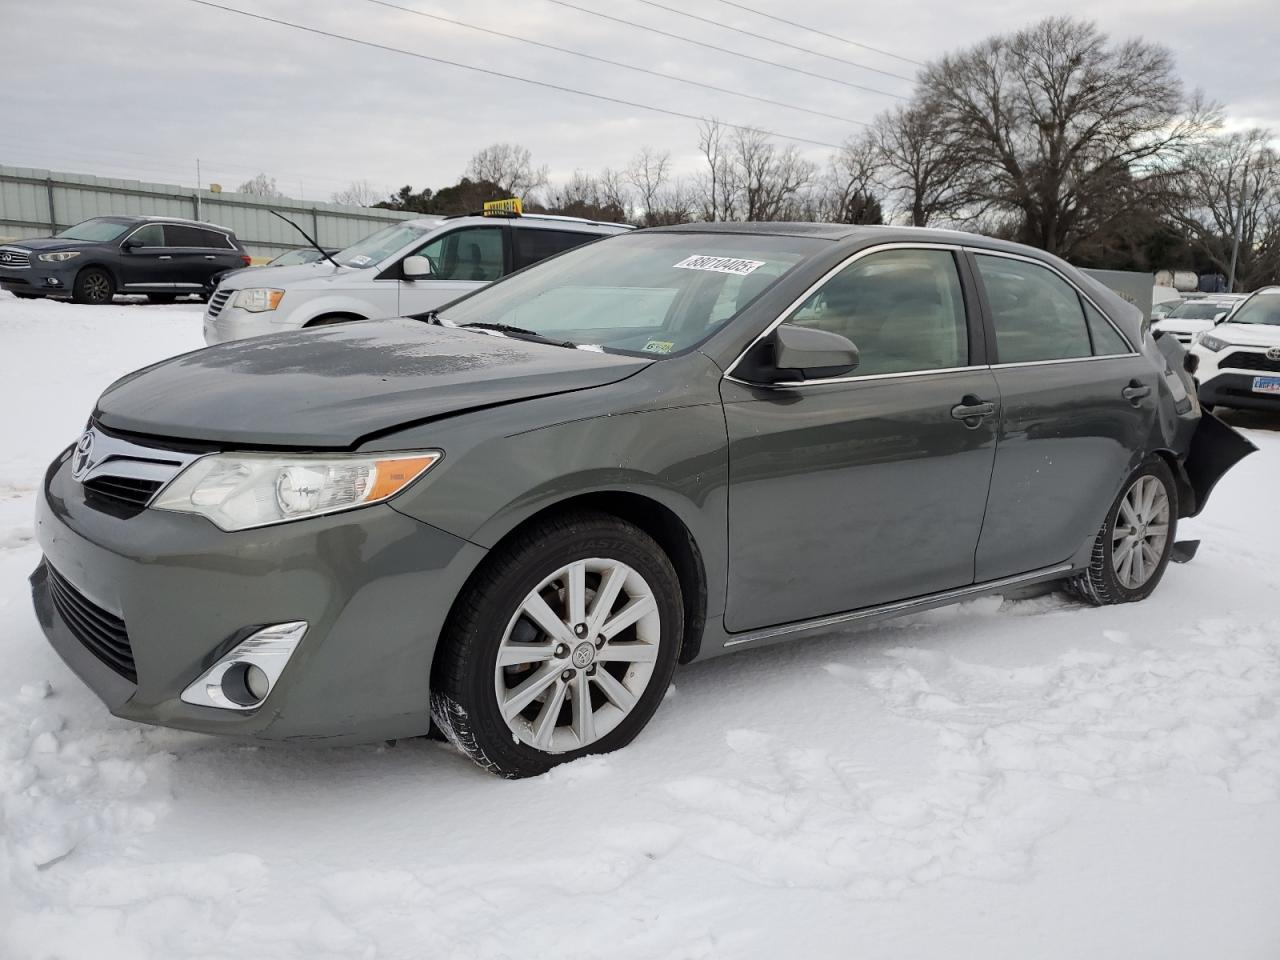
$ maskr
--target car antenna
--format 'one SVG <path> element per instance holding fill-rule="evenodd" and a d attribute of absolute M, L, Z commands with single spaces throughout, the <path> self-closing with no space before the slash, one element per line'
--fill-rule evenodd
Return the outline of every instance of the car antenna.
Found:
<path fill-rule="evenodd" d="M 337 268 L 342 266 L 308 234 L 297 224 L 294 221 L 274 210 L 270 210 L 269 212 L 294 227 L 324 258 L 328 260 Z"/>

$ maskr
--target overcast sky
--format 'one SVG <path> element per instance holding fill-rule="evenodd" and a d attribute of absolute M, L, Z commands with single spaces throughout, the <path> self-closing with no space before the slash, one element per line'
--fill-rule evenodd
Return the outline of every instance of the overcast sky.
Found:
<path fill-rule="evenodd" d="M 678 169 L 696 169 L 696 122 L 486 75 L 253 20 L 183 0 L 0 0 L 0 78 L 4 85 L 0 163 L 190 185 L 200 157 L 203 179 L 232 187 L 262 170 L 274 176 L 285 193 L 321 200 L 356 178 L 390 189 L 406 183 L 436 188 L 455 181 L 476 149 L 500 139 L 522 143 L 560 179 L 580 168 L 622 167 L 642 144 L 671 151 Z M 572 10 L 549 0 L 394 0 L 398 5 L 853 120 L 868 120 L 911 90 L 910 81 L 735 33 L 729 25 L 909 79 L 916 65 L 763 18 L 719 0 L 662 0 L 664 5 L 713 20 L 705 24 L 636 0 L 572 0 L 573 4 L 769 61 L 752 62 Z M 1225 104 L 1232 126 L 1264 125 L 1280 131 L 1280 4 L 1273 0 L 1090 0 L 1065 4 L 1048 0 L 898 0 L 883 4 L 837 0 L 740 0 L 745 4 L 918 62 L 1053 13 L 1093 18 L 1113 37 L 1141 36 L 1172 47 L 1185 82 Z M 397 11 L 368 0 L 216 0 L 230 6 L 406 50 L 697 116 L 711 116 L 816 141 L 839 143 L 858 125 L 643 75 Z M 768 65 L 780 64 L 883 91 L 878 94 Z M 821 161 L 830 150 L 804 144 L 811 158 Z"/>

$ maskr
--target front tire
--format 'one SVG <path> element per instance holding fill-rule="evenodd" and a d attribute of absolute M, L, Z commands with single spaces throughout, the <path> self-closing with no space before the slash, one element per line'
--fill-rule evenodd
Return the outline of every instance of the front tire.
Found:
<path fill-rule="evenodd" d="M 432 676 L 431 716 L 449 740 L 480 766 L 506 778 L 530 777 L 587 754 L 608 752 L 627 745 L 648 722 L 669 687 L 683 632 L 683 606 L 679 581 L 669 558 L 652 538 L 637 527 L 605 513 L 583 511 L 543 521 L 522 532 L 485 562 L 457 602 L 443 633 Z"/>
<path fill-rule="evenodd" d="M 1171 469 L 1161 457 L 1152 455 L 1129 477 L 1095 540 L 1089 568 L 1070 581 L 1071 591 L 1092 605 L 1108 605 L 1143 600 L 1152 593 L 1160 581 L 1168 564 L 1176 537 L 1178 495 Z"/>
<path fill-rule="evenodd" d="M 108 304 L 112 302 L 115 292 L 114 282 L 108 272 L 98 267 L 90 267 L 80 271 L 73 285 L 73 301 L 82 304 Z"/>

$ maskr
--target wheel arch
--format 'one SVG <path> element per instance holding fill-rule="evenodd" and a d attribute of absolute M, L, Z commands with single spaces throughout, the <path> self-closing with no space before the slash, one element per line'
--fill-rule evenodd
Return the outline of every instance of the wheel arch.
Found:
<path fill-rule="evenodd" d="M 1193 515 L 1198 512 L 1197 499 L 1194 489 L 1188 477 L 1182 460 L 1175 451 L 1166 447 L 1159 447 L 1151 451 L 1152 455 L 1160 458 L 1166 463 L 1174 479 L 1178 501 L 1178 518 L 1183 519 Z"/>
<path fill-rule="evenodd" d="M 698 655 L 706 622 L 708 591 L 706 568 L 702 552 L 687 525 L 674 511 L 657 500 L 640 493 L 616 490 L 597 490 L 575 495 L 543 507 L 520 521 L 502 535 L 490 548 L 490 555 L 496 555 L 513 539 L 530 527 L 551 517 L 579 511 L 594 511 L 608 514 L 633 524 L 651 536 L 671 560 L 681 586 L 684 611 L 684 629 L 679 656 L 679 663 L 688 663 Z M 471 587 L 473 580 L 484 566 L 483 560 L 472 573 L 456 597 L 445 623 L 453 617 L 453 609 Z M 439 656 L 439 644 L 432 660 Z"/>
<path fill-rule="evenodd" d="M 346 310 L 335 310 L 320 314 L 306 321 L 303 325 L 302 329 L 325 325 L 329 323 L 367 320 L 368 317 Z"/>

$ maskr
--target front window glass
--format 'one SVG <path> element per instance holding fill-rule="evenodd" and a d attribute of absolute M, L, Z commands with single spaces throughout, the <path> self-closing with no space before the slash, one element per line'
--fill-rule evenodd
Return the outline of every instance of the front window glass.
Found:
<path fill-rule="evenodd" d="M 138 229 L 130 235 L 130 240 L 138 246 L 147 247 L 161 247 L 166 245 L 164 229 L 161 224 L 149 224 Z"/>
<path fill-rule="evenodd" d="M 1180 305 L 1167 315 L 1169 319 L 1212 320 L 1219 314 L 1229 312 L 1232 305 L 1213 302 L 1197 301 L 1190 301 Z"/>
<path fill-rule="evenodd" d="M 285 266 L 306 264 L 320 259 L 321 254 L 313 249 L 303 249 L 291 251 L 282 254 L 270 261 L 267 265 L 272 266 Z"/>
<path fill-rule="evenodd" d="M 1280 291 L 1256 294 L 1240 306 L 1236 313 L 1228 319 L 1232 323 L 1260 324 L 1280 326 Z"/>
<path fill-rule="evenodd" d="M 364 269 L 372 267 L 435 228 L 434 224 L 423 226 L 415 226 L 408 224 L 393 224 L 378 231 L 339 252 L 334 258 L 339 264 Z"/>
<path fill-rule="evenodd" d="M 996 332 L 998 361 L 1002 363 L 1028 362 L 1087 357 L 1093 352 L 1080 299 L 1072 286 L 1048 268 L 1024 261 L 979 254 L 976 259 L 987 294 Z"/>
<path fill-rule="evenodd" d="M 802 303 L 786 323 L 842 334 L 860 350 L 855 376 L 962 367 L 968 363 L 968 337 L 963 296 L 953 255 L 947 250 L 891 250 L 862 257 L 840 272 Z"/>
<path fill-rule="evenodd" d="M 698 344 L 805 258 L 830 245 L 821 240 L 722 233 L 655 233 L 620 235 L 574 249 L 522 273 L 516 274 L 440 311 L 444 324 L 496 323 L 518 327 L 553 338 L 613 352 L 660 356 L 679 352 Z"/>
<path fill-rule="evenodd" d="M 435 238 L 415 253 L 426 258 L 431 262 L 432 273 L 423 280 L 455 280 L 489 282 L 499 279 L 503 273 L 503 254 L 502 231 L 501 227 L 476 227 L 456 230 Z"/>
<path fill-rule="evenodd" d="M 102 242 L 115 239 L 123 234 L 129 228 L 130 224 L 99 218 L 95 218 L 83 222 L 67 229 L 56 235 L 60 238 L 88 242 Z"/>

